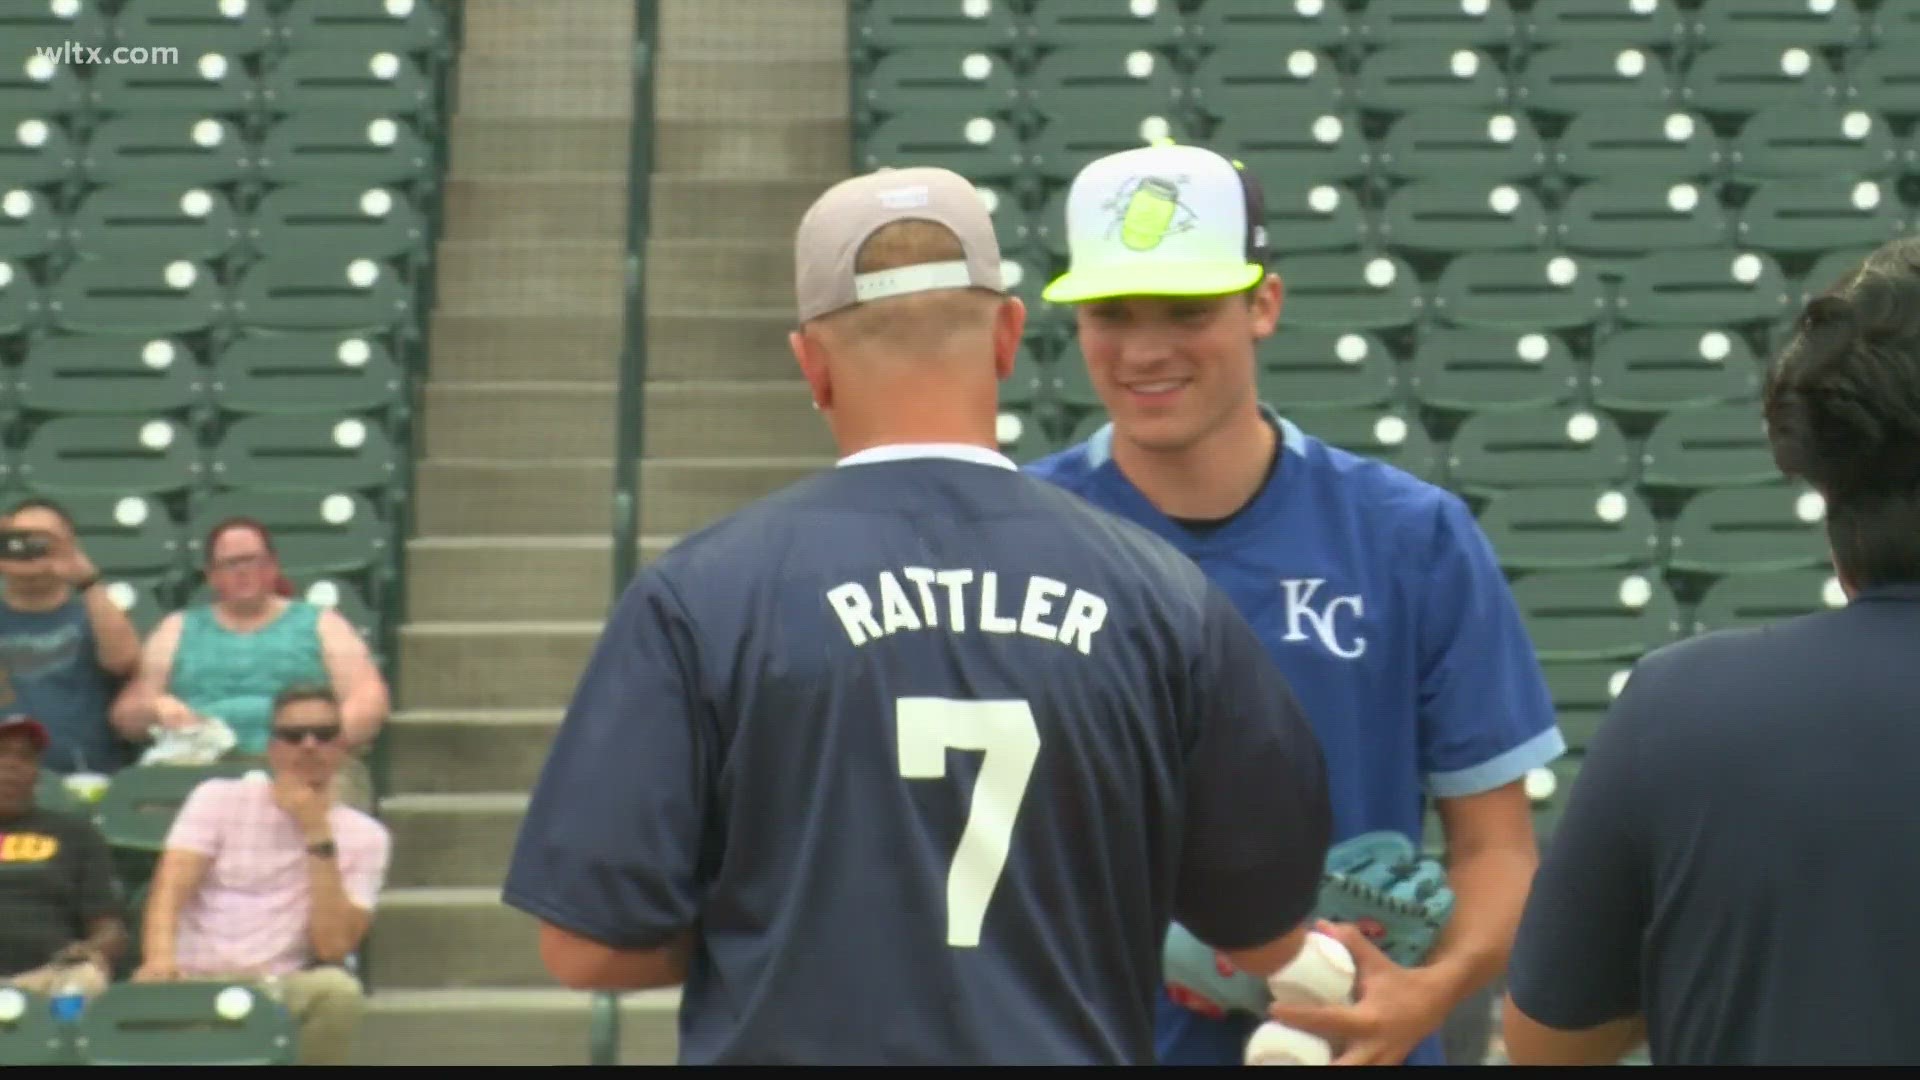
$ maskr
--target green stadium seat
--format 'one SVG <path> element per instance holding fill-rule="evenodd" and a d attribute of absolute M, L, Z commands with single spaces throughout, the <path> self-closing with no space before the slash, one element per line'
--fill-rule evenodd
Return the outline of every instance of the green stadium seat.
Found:
<path fill-rule="evenodd" d="M 1009 376 L 999 384 L 998 400 L 1001 405 L 1014 408 L 1026 408 L 1041 404 L 1050 404 L 1052 400 L 1051 387 L 1054 363 L 1042 364 L 1036 357 L 1036 340 L 1030 336 L 1023 340 L 1016 354 L 1013 370 Z"/>
<path fill-rule="evenodd" d="M 1472 177 L 1479 180 L 1530 179 L 1543 172 L 1546 164 L 1546 149 L 1537 131 L 1525 113 L 1463 109 L 1419 108 L 1396 116 L 1379 146 L 1379 165 L 1388 174 L 1405 180 L 1426 177 Z"/>
<path fill-rule="evenodd" d="M 859 96 L 864 109 L 868 114 L 889 115 L 963 111 L 973 115 L 1010 119 L 1022 105 L 1022 96 L 1013 64 L 1006 58 L 978 49 L 947 47 L 903 48 L 881 57 L 859 81 Z"/>
<path fill-rule="evenodd" d="M 1350 103 L 1334 56 L 1308 48 L 1295 48 L 1279 61 L 1271 44 L 1252 41 L 1239 41 L 1220 46 L 1198 62 L 1191 84 L 1191 101 L 1203 113 L 1218 120 L 1254 110 L 1270 115 L 1301 113 L 1312 115 L 1340 112 Z"/>
<path fill-rule="evenodd" d="M 108 596 L 126 616 L 141 636 L 149 635 L 175 606 L 170 600 L 172 576 L 148 574 L 144 575 L 112 575 L 107 578 L 106 589 Z"/>
<path fill-rule="evenodd" d="M 382 619 L 368 603 L 359 587 L 349 580 L 329 578 L 301 582 L 301 595 L 309 602 L 320 608 L 335 610 L 359 635 L 371 651 L 379 651 L 384 637 L 384 627 Z"/>
<path fill-rule="evenodd" d="M 1515 86 L 1517 101 L 1526 108 L 1540 113 L 1569 115 L 1597 108 L 1669 109 L 1678 103 L 1676 80 L 1668 60 L 1647 48 L 1594 43 L 1547 46 L 1529 51 L 1522 62 Z"/>
<path fill-rule="evenodd" d="M 1779 106 L 1761 110 L 1743 122 L 1731 146 L 1733 165 L 1747 179 L 1788 176 L 1822 176 L 1849 175 L 1865 177 L 1887 175 L 1899 170 L 1900 158 L 1893 130 L 1884 118 L 1863 110 L 1822 107 Z"/>
<path fill-rule="evenodd" d="M 1555 662 L 1635 659 L 1682 636 L 1683 626 L 1679 606 L 1670 589 L 1653 569 L 1604 568 L 1540 571 L 1520 576 L 1511 587 L 1542 665 Z"/>
<path fill-rule="evenodd" d="M 1392 403 L 1397 390 L 1398 370 L 1392 354 L 1376 337 L 1362 333 L 1285 326 L 1257 344 L 1258 383 L 1261 399 L 1288 407 L 1314 410 L 1384 408 Z"/>
<path fill-rule="evenodd" d="M 264 259 L 252 265 L 239 281 L 233 305 L 236 316 L 248 326 L 277 329 L 370 329 L 394 326 L 412 317 L 411 296 L 397 274 L 375 259 L 314 254 Z"/>
<path fill-rule="evenodd" d="M 81 493 L 60 500 L 74 523 L 76 534 L 89 557 L 104 574 L 115 577 L 164 576 L 176 570 L 185 552 L 179 527 L 162 502 L 145 496 Z"/>
<path fill-rule="evenodd" d="M 1566 343 L 1555 335 L 1533 331 L 1435 327 L 1423 333 L 1411 361 L 1413 395 L 1424 407 L 1458 414 L 1555 408 L 1572 403 L 1579 385 L 1571 353 Z"/>
<path fill-rule="evenodd" d="M 1728 327 L 1743 323 L 1765 323 L 1788 314 L 1792 303 L 1791 288 L 1775 260 L 1765 253 L 1723 248 L 1703 248 L 1652 252 L 1634 261 L 1615 300 L 1621 318 L 1629 324 Z"/>
<path fill-rule="evenodd" d="M 1510 92 L 1498 61 L 1487 51 L 1467 47 L 1430 44 L 1407 44 L 1383 47 L 1363 59 L 1355 82 L 1354 100 L 1360 108 L 1386 114 L 1424 108 L 1473 109 L 1500 109 L 1507 105 Z"/>
<path fill-rule="evenodd" d="M 1242 162 L 1247 170 L 1260 179 L 1263 188 L 1302 180 L 1357 181 L 1370 177 L 1372 151 L 1356 116 L 1340 113 L 1304 114 L 1242 115 L 1222 119 L 1209 142 L 1218 151 Z"/>
<path fill-rule="evenodd" d="M 1183 42 L 1187 33 L 1175 0 L 1046 0 L 1032 6 L 1027 28 L 1032 43 L 1041 48 L 1088 45 L 1114 45 L 1135 48 L 1170 48 Z"/>
<path fill-rule="evenodd" d="M 1871 20 L 1869 31 L 1870 40 L 1877 46 L 1920 44 L 1920 0 L 1879 0 Z"/>
<path fill-rule="evenodd" d="M 1656 415 L 1679 409 L 1691 409 L 1728 402 L 1751 400 L 1758 393 L 1761 369 L 1746 338 L 1738 333 L 1677 327 L 1635 327 L 1604 336 L 1595 348 L 1591 378 L 1595 405 L 1614 413 Z"/>
<path fill-rule="evenodd" d="M 1597 273 L 1572 256 L 1539 252 L 1469 252 L 1454 259 L 1440 275 L 1433 304 L 1435 314 L 1453 325 L 1470 327 L 1557 330 L 1588 325 L 1603 314 L 1606 302 Z"/>
<path fill-rule="evenodd" d="M 437 165 L 434 153 L 405 118 L 353 113 L 291 115 L 272 125 L 257 152 L 261 178 L 269 183 L 354 182 L 369 184 L 427 184 Z"/>
<path fill-rule="evenodd" d="M 220 438 L 210 457 L 212 482 L 224 488 L 247 488 L 266 491 L 329 493 L 384 490 L 401 478 L 396 452 L 382 424 L 351 416 L 302 415 L 294 416 L 247 416 L 234 421 Z"/>
<path fill-rule="evenodd" d="M 1630 3 L 1619 0 L 1541 0 L 1526 13 L 1526 33 L 1531 47 L 1590 44 L 1674 48 L 1684 41 L 1687 30 L 1678 5 L 1671 0 L 1655 0 L 1651 3 Z"/>
<path fill-rule="evenodd" d="M 1920 46 L 1920 38 L 1906 46 L 1870 48 L 1855 54 L 1845 66 L 1845 101 L 1848 107 L 1900 118 L 1910 118 L 1920 113 L 1920 94 L 1916 94 L 1916 78 L 1911 49 Z"/>
<path fill-rule="evenodd" d="M 205 563 L 204 539 L 216 524 L 235 516 L 257 519 L 271 533 L 282 570 L 295 580 L 344 577 L 359 578 L 374 574 L 391 554 L 386 525 L 367 497 L 343 489 L 325 492 L 298 492 L 270 489 L 237 488 L 204 493 L 192 498 L 186 530 L 186 550 L 189 561 L 196 566 Z"/>
<path fill-rule="evenodd" d="M 43 996 L 10 986 L 0 987 L 0 1016 L 10 1017 L 0 1020 L 0 1067 L 30 1067 L 70 1065 L 74 1059 L 71 1031 L 54 1018 L 51 1002 Z"/>
<path fill-rule="evenodd" d="M 1280 258 L 1275 268 L 1286 289 L 1286 320 L 1300 328 L 1329 328 L 1359 331 L 1405 327 L 1417 320 L 1422 299 L 1421 286 L 1412 268 L 1394 255 L 1354 252 L 1331 254 L 1306 254 Z"/>
<path fill-rule="evenodd" d="M 1167 57 L 1147 49 L 1091 46 L 1058 49 L 1039 59 L 1025 79 L 1027 105 L 1041 117 L 1090 116 L 1109 112 L 1122 121 L 1134 121 L 1151 116 L 1172 117 L 1187 99 L 1186 79 Z"/>
<path fill-rule="evenodd" d="M 1269 242 L 1271 250 L 1292 253 L 1304 253 L 1354 250 L 1366 246 L 1375 231 L 1358 192 L 1340 184 L 1307 179 L 1286 181 L 1274 187 L 1262 186 Z"/>
<path fill-rule="evenodd" d="M 1470 178 L 1446 179 L 1436 177 L 1409 182 L 1390 195 L 1381 216 L 1380 234 L 1383 241 L 1397 250 L 1449 254 L 1473 251 L 1527 250 L 1541 245 L 1550 237 L 1546 213 L 1537 194 L 1529 186 Z"/>
<path fill-rule="evenodd" d="M 1720 172 L 1726 154 L 1709 123 L 1691 113 L 1662 107 L 1598 107 L 1573 116 L 1554 146 L 1554 162 L 1559 172 L 1576 179 L 1660 176 L 1676 180 L 1704 178 Z"/>
<path fill-rule="evenodd" d="M 0 334 L 19 334 L 38 322 L 43 302 L 37 287 L 25 269 L 7 261 L 0 261 Z"/>
<path fill-rule="evenodd" d="M 1055 410 L 1067 426 L 1072 427 L 1091 414 L 1104 414 L 1105 405 L 1092 384 L 1089 371 L 1083 356 L 1076 345 L 1067 347 L 1066 355 L 1047 369 L 1045 401 L 1048 407 Z"/>
<path fill-rule="evenodd" d="M 81 156 L 64 129 L 47 117 L 32 116 L 9 118 L 0 110 L 0 175 L 9 189 L 51 187 L 78 178 Z"/>
<path fill-rule="evenodd" d="M 270 1066 L 294 1064 L 298 1027 L 287 1008 L 247 983 L 189 981 L 165 983 L 115 983 L 91 1002 L 78 1023 L 77 1043 L 83 1065 L 161 1065 Z M 230 1003 L 235 990 L 246 1011 L 232 1020 L 220 1006 Z"/>
<path fill-rule="evenodd" d="M 1623 487 L 1632 481 L 1633 462 L 1629 445 L 1617 425 L 1608 417 L 1583 410 L 1559 408 L 1477 413 L 1463 421 L 1450 441 L 1450 477 L 1464 494 L 1482 495 L 1520 488 Z"/>
<path fill-rule="evenodd" d="M 216 52 L 181 51 L 176 63 L 113 64 L 96 67 L 90 81 L 90 99 L 95 110 L 111 115 L 189 114 L 196 116 L 243 118 L 260 100 L 261 90 L 240 57 Z"/>
<path fill-rule="evenodd" d="M 1372 409 L 1294 409 L 1279 401 L 1284 417 L 1302 431 L 1335 447 L 1394 466 L 1420 479 L 1439 483 L 1444 465 L 1429 434 L 1417 418 L 1390 410 Z"/>
<path fill-rule="evenodd" d="M 149 256 L 141 259 L 80 261 L 68 267 L 51 290 L 49 302 L 56 324 L 68 331 L 159 335 L 194 332 L 208 328 L 221 314 L 224 306 L 220 287 L 211 269 L 192 260 Z"/>
<path fill-rule="evenodd" d="M 91 817 L 91 805 L 68 787 L 64 775 L 50 771 L 41 771 L 35 783 L 34 796 L 36 808 L 65 813 L 76 813 Z M 0 1032 L 4 1032 L 7 1021 L 0 1020 Z"/>
<path fill-rule="evenodd" d="M 935 165 L 953 170 L 977 183 L 1007 181 L 1023 176 L 1024 150 L 1015 124 L 960 110 L 893 117 L 867 130 L 856 153 L 862 172 L 884 167 L 904 168 Z"/>
<path fill-rule="evenodd" d="M 1794 45 L 1812 48 L 1842 48 L 1856 43 L 1863 35 L 1863 22 L 1852 0 L 1704 0 L 1696 16 L 1694 34 L 1702 45 L 1742 43 Z"/>
<path fill-rule="evenodd" d="M 1679 90 L 1680 101 L 1688 107 L 1712 114 L 1746 115 L 1774 106 L 1790 106 L 1831 108 L 1839 103 L 1839 83 L 1830 63 L 1821 53 L 1799 45 L 1739 44 L 1712 46 L 1695 53 L 1683 73 Z"/>
<path fill-rule="evenodd" d="M 1011 49 L 1022 40 L 1013 0 L 871 0 L 852 9 L 851 13 L 855 43 L 867 49 L 883 51 L 929 47 L 1004 50 Z"/>
<path fill-rule="evenodd" d="M 1749 403 L 1735 403 L 1669 413 L 1654 426 L 1644 447 L 1642 481 L 1648 487 L 1693 490 L 1715 487 L 1772 483 L 1779 479 L 1759 410 Z"/>
<path fill-rule="evenodd" d="M 261 84 L 261 100 L 265 108 L 278 115 L 346 112 L 357 115 L 376 114 L 407 118 L 427 127 L 435 100 L 434 88 L 413 58 L 388 50 L 354 50 L 345 51 L 289 52 L 269 68 Z"/>
<path fill-rule="evenodd" d="M 79 205 L 69 225 L 68 238 L 74 250 L 85 258 L 109 260 L 187 259 L 205 263 L 219 260 L 233 251 L 241 236 L 238 220 L 228 196 L 216 188 L 176 184 L 123 183 L 94 189 Z"/>
<path fill-rule="evenodd" d="M 211 52 L 234 57 L 250 57 L 260 54 L 274 44 L 274 26 L 268 3 L 258 0 L 222 3 L 217 0 L 127 0 L 114 21 L 120 43 L 128 46 L 171 47 L 180 49 L 183 58 Z"/>
<path fill-rule="evenodd" d="M 1355 22 L 1342 3 L 1325 0 L 1202 0 L 1187 21 L 1196 44 L 1221 46 L 1245 42 L 1257 46 L 1330 50 L 1349 45 L 1358 37 Z"/>
<path fill-rule="evenodd" d="M 423 55 L 449 48 L 447 20 L 441 5 L 433 0 L 292 0 L 279 19 L 280 37 L 285 46 L 294 51 L 397 51 Z"/>
<path fill-rule="evenodd" d="M 74 64 L 59 57 L 40 54 L 36 46 L 58 46 L 59 38 L 48 42 L 10 36 L 5 50 L 0 50 L 0 117 L 15 119 L 30 117 L 63 118 L 76 116 L 85 109 L 85 85 L 76 73 Z"/>
<path fill-rule="evenodd" d="M 1631 663 L 1616 661 L 1574 661 L 1542 664 L 1542 671 L 1555 707 L 1558 724 L 1571 752 L 1583 754 L 1606 719 L 1614 701 L 1624 689 L 1631 677 Z"/>
<path fill-rule="evenodd" d="M 1906 231 L 1908 222 L 1895 183 L 1842 175 L 1775 178 L 1759 183 L 1740 212 L 1739 237 L 1742 244 L 1775 253 L 1822 253 L 1837 247 L 1876 247 Z"/>
<path fill-rule="evenodd" d="M 1866 257 L 1873 252 L 1873 248 L 1841 248 L 1830 251 L 1819 257 L 1798 284 L 1797 303 L 1804 305 L 1807 301 L 1839 283 L 1858 269 Z"/>
<path fill-rule="evenodd" d="M 1805 568 L 1778 572 L 1726 576 L 1710 584 L 1693 610 L 1692 633 L 1701 634 L 1722 630 L 1760 627 L 1789 619 L 1842 607 L 1848 602 L 1843 587 L 1830 569 Z"/>
<path fill-rule="evenodd" d="M 59 219 L 51 199 L 28 188 L 15 187 L 0 194 L 0 259 L 32 259 L 48 254 L 58 246 L 62 234 Z"/>
<path fill-rule="evenodd" d="M 136 115 L 111 118 L 93 130 L 81 163 L 87 178 L 95 184 L 131 183 L 181 185 L 228 185 L 249 177 L 253 147 L 233 122 L 213 117 Z"/>
<path fill-rule="evenodd" d="M 1002 405 L 997 422 L 998 441 L 1001 451 L 1018 463 L 1024 464 L 1054 452 L 1065 445 L 1065 441 L 1053 437 L 1047 429 L 1045 413 L 1035 407 Z"/>
<path fill-rule="evenodd" d="M 291 184 L 266 192 L 256 207 L 246 227 L 246 238 L 258 253 L 271 258 L 321 253 L 394 261 L 411 266 L 427 257 L 428 225 L 403 192 L 351 184 L 326 183 L 322 184 Z"/>
<path fill-rule="evenodd" d="M 26 359 L 15 375 L 14 393 L 19 406 L 28 411 L 55 414 L 137 414 L 154 416 L 184 412 L 205 402 L 205 379 L 189 350 L 161 336 L 89 334 L 40 337 L 29 344 Z"/>
<path fill-rule="evenodd" d="M 1824 503 L 1818 495 L 1799 485 L 1777 483 L 1758 486 L 1710 489 L 1697 494 L 1685 504 L 1674 524 L 1668 566 L 1677 571 L 1714 575 L 1762 573 L 1828 565 L 1829 556 L 1824 524 Z"/>
<path fill-rule="evenodd" d="M 1514 489 L 1493 495 L 1478 515 L 1479 525 L 1491 543 L 1502 566 L 1511 571 L 1645 566 L 1653 563 L 1659 556 L 1659 534 L 1654 516 L 1643 500 L 1629 487 L 1574 486 Z"/>
<path fill-rule="evenodd" d="M 1422 42 L 1455 46 L 1506 47 L 1516 38 L 1516 20 L 1506 0 L 1372 0 L 1364 8 L 1358 23 L 1363 40 L 1371 46 L 1390 46 L 1403 43 Z"/>
<path fill-rule="evenodd" d="M 1069 184 L 1084 166 L 1104 155 L 1145 145 L 1166 136 L 1185 142 L 1190 131 L 1169 102 L 1162 112 L 1142 112 L 1140 100 L 1129 98 L 1132 107 L 1087 105 L 1084 111 L 1073 109 L 1050 109 L 1048 123 L 1027 142 L 1027 161 L 1035 176 L 1049 184 Z"/>
<path fill-rule="evenodd" d="M 84 494 L 167 496 L 183 491 L 194 485 L 202 468 L 193 431 L 176 421 L 167 418 L 114 415 L 110 416 L 63 416 L 45 421 L 32 431 L 17 457 L 16 480 L 34 493 L 60 497 Z"/>
<path fill-rule="evenodd" d="M 1625 255 L 1680 248 L 1721 247 L 1730 242 L 1734 228 L 1711 188 L 1690 180 L 1663 177 L 1621 175 L 1580 184 L 1569 193 L 1559 213 L 1557 228 L 1561 244 L 1570 251 L 1594 255 Z"/>
<path fill-rule="evenodd" d="M 406 405 L 405 379 L 385 343 L 376 336 L 337 332 L 247 333 L 235 339 L 215 357 L 210 390 L 213 403 L 227 412 L 289 415 L 309 413 L 341 414 L 383 412 Z"/>
<path fill-rule="evenodd" d="M 89 47 L 103 47 L 109 44 L 110 33 L 108 20 L 102 12 L 99 0 L 75 0 L 66 4 L 49 0 L 15 0 L 0 8 L 0 41 L 25 42 L 55 47 L 66 41 Z"/>

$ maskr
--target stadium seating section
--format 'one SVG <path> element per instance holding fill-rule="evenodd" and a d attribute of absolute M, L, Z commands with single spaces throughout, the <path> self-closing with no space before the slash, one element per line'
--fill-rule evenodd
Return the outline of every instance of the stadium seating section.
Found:
<path fill-rule="evenodd" d="M 1073 173 L 1090 158 L 1164 137 L 1214 146 L 1261 178 L 1277 270 L 1288 288 L 1281 330 L 1259 350 L 1263 396 L 1304 429 L 1452 488 L 1473 507 L 1509 573 L 1575 752 L 1557 775 L 1532 778 L 1544 826 L 1625 671 L 1647 649 L 1698 632 L 1813 611 L 1839 601 L 1824 555 L 1819 497 L 1777 479 L 1756 405 L 1762 370 L 1801 304 L 1867 250 L 1913 227 L 1920 191 L 1919 0 L 852 0 L 855 167 L 943 164 L 972 178 L 993 206 L 1012 281 L 1029 306 L 1031 331 L 1002 407 L 1006 450 L 1025 461 L 1082 438 L 1105 421 L 1063 312 L 1041 302 L 1038 292 L 1066 264 L 1062 200 Z"/>

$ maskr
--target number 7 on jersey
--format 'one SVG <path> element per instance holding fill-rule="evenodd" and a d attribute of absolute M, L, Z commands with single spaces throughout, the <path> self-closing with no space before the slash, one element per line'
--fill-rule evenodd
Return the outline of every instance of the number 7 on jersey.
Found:
<path fill-rule="evenodd" d="M 1040 747 L 1038 727 L 1028 702 L 1020 700 L 969 701 L 929 697 L 899 699 L 895 707 L 900 774 L 906 779 L 940 779 L 946 775 L 946 755 L 949 748 L 984 754 L 972 796 L 967 822 L 949 870 L 947 883 L 948 945 L 957 948 L 977 948 L 987 906 L 1007 862 L 1012 834 Z"/>

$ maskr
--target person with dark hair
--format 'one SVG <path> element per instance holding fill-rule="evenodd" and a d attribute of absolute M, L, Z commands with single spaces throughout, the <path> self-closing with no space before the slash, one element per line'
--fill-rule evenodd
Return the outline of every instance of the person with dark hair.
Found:
<path fill-rule="evenodd" d="M 40 766 L 55 773 L 112 773 L 130 761 L 130 748 L 108 723 L 117 681 L 134 673 L 142 647 L 137 629 L 113 600 L 76 536 L 71 518 L 56 502 L 35 498 L 16 502 L 0 523 L 0 648 L 0 710 L 30 713 L 45 725 L 51 739 Z"/>
<path fill-rule="evenodd" d="M 1615 1062 L 1644 1039 L 1654 1065 L 1897 1064 L 1920 1058 L 1920 928 L 1910 912 L 1920 888 L 1920 818 L 1904 766 L 1920 754 L 1920 452 L 1920 238 L 1890 242 L 1806 308 L 1764 384 L 1762 410 L 1776 465 L 1823 496 L 1831 556 L 1846 606 L 1765 625 L 1707 633 L 1655 650 L 1640 661 L 1591 745 L 1533 887 L 1511 959 L 1504 1023 L 1508 1056 L 1517 1065 Z"/>

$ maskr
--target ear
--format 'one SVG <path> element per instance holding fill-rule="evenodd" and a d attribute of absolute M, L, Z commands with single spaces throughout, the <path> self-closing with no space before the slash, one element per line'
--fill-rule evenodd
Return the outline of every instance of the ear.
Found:
<path fill-rule="evenodd" d="M 815 410 L 823 410 L 831 406 L 831 381 L 826 358 L 817 340 L 803 327 L 790 332 L 788 336 L 789 345 L 804 378 L 808 385 Z"/>
<path fill-rule="evenodd" d="M 1022 299 L 1010 296 L 1003 300 L 996 310 L 993 334 L 997 379 L 1003 381 L 1011 376 L 1016 360 L 1026 325 L 1026 310 Z"/>
<path fill-rule="evenodd" d="M 1254 335 L 1256 340 L 1268 338 L 1276 329 L 1283 304 L 1284 287 L 1278 274 L 1269 273 L 1253 292 L 1250 298 L 1250 303 Z"/>

